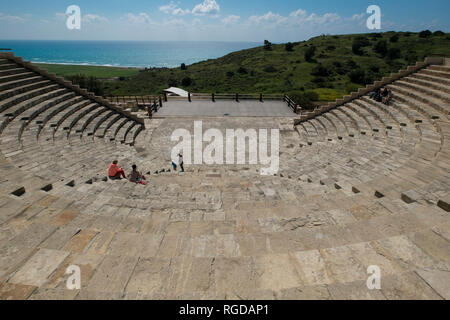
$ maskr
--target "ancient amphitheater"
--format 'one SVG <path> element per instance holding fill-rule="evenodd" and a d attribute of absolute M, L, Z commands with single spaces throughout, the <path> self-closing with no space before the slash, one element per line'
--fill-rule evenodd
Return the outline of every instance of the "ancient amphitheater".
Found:
<path fill-rule="evenodd" d="M 157 117 L 146 119 L 119 109 L 92 95 L 9 54 L 0 54 L 0 61 L 0 169 L 0 299 L 445 299 L 450 298 L 450 64 L 448 59 L 437 58 L 428 59 L 341 100 L 308 114 L 274 117 Z M 280 128 L 280 172 L 275 176 L 260 176 L 257 165 L 187 166 L 185 174 L 170 172 L 170 134 L 176 128 L 189 128 L 201 118 L 205 128 Z M 105 178 L 108 165 L 116 157 L 126 169 L 133 163 L 152 173 L 146 187 L 123 181 L 109 181 Z M 394 97 L 390 107 L 370 100 L 366 94 L 382 84 L 391 87 Z M 81 290 L 68 290 L 66 268 L 72 265 L 81 267 Z M 366 283 L 368 266 L 378 266 L 381 271 L 381 290 L 369 290 Z"/>

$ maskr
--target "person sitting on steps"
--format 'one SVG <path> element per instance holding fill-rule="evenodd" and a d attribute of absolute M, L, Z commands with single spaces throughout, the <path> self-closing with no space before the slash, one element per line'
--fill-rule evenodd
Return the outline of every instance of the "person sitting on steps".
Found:
<path fill-rule="evenodd" d="M 135 183 L 139 184 L 146 185 L 146 178 L 138 171 L 137 170 L 137 166 L 134 164 L 133 163 L 131 172 L 129 175 L 129 181 Z"/>
<path fill-rule="evenodd" d="M 126 176 L 124 170 L 118 166 L 118 162 L 119 161 L 115 160 L 110 164 L 110 166 L 108 170 L 108 175 L 111 180 L 121 180 L 121 176 L 122 177 L 126 180 Z"/>
<path fill-rule="evenodd" d="M 382 94 L 382 103 L 385 103 L 383 104 L 388 105 L 390 100 L 391 100 L 392 96 L 392 92 L 389 89 L 385 88 Z"/>

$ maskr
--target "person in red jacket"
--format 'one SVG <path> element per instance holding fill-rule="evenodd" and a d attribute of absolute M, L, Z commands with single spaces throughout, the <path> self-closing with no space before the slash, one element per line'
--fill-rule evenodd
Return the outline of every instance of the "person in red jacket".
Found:
<path fill-rule="evenodd" d="M 126 178 L 126 176 L 124 170 L 118 166 L 118 162 L 119 161 L 115 160 L 110 164 L 110 166 L 108 170 L 108 175 L 111 180 L 120 180 L 122 176 L 125 180 Z"/>

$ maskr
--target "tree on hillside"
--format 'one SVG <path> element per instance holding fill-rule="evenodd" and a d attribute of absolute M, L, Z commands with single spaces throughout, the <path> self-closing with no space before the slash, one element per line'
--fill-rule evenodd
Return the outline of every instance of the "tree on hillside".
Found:
<path fill-rule="evenodd" d="M 432 34 L 433 33 L 429 30 L 423 30 L 425 31 L 421 31 L 419 34 L 419 37 L 422 38 L 429 38 Z"/>
<path fill-rule="evenodd" d="M 436 31 L 432 34 L 435 36 L 444 36 L 445 34 L 445 33 L 439 30 L 437 31 Z"/>
<path fill-rule="evenodd" d="M 390 48 L 387 53 L 386 56 L 388 59 L 392 60 L 397 59 L 401 57 L 401 50 L 398 48 Z"/>
<path fill-rule="evenodd" d="M 182 86 L 185 87 L 191 86 L 192 82 L 192 79 L 190 77 L 186 77 L 182 79 Z"/>
<path fill-rule="evenodd" d="M 319 64 L 312 70 L 311 75 L 322 77 L 326 77 L 330 75 L 330 71 L 325 67 L 321 64 Z"/>
<path fill-rule="evenodd" d="M 286 51 L 291 52 L 293 51 L 294 46 L 291 42 L 287 42 L 289 43 L 286 43 L 285 48 Z"/>
<path fill-rule="evenodd" d="M 357 69 L 355 69 L 349 73 L 349 77 L 352 82 L 358 84 L 364 84 L 365 82 L 365 71 L 359 68 Z"/>
<path fill-rule="evenodd" d="M 264 49 L 269 51 L 272 50 L 272 43 L 267 40 L 264 40 Z"/>
<path fill-rule="evenodd" d="M 242 74 L 246 74 L 248 73 L 247 69 L 241 66 L 237 71 L 238 73 Z"/>
<path fill-rule="evenodd" d="M 306 51 L 304 55 L 306 61 L 309 62 L 314 62 L 313 58 L 315 54 L 316 50 L 316 47 L 314 46 L 310 46 Z"/>
<path fill-rule="evenodd" d="M 390 42 L 395 43 L 397 43 L 400 37 L 399 34 L 397 34 L 393 35 L 390 39 Z"/>
<path fill-rule="evenodd" d="M 186 70 L 187 68 L 185 64 L 186 63 L 182 63 L 181 66 L 181 70 Z"/>
<path fill-rule="evenodd" d="M 385 57 L 388 51 L 387 41 L 385 40 L 379 40 L 374 46 L 374 51 L 379 54 L 383 57 Z"/>
<path fill-rule="evenodd" d="M 370 45 L 370 43 L 366 38 L 362 37 L 359 37 L 355 39 L 352 45 L 352 52 L 358 55 L 363 55 L 364 51 L 363 53 L 362 48 L 366 47 Z"/>

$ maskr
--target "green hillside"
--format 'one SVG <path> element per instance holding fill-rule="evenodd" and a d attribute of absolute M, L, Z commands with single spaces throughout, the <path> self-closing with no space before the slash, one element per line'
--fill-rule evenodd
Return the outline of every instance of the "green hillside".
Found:
<path fill-rule="evenodd" d="M 191 92 L 214 93 L 287 93 L 297 96 L 307 95 L 311 100 L 332 101 L 366 84 L 370 83 L 418 61 L 423 61 L 424 57 L 434 55 L 450 56 L 450 34 L 439 32 L 406 33 L 388 32 L 384 33 L 332 36 L 319 36 L 303 42 L 292 43 L 290 46 L 285 44 L 273 45 L 269 43 L 264 46 L 232 53 L 218 59 L 205 61 L 190 65 L 183 71 L 181 67 L 170 69 L 155 68 L 140 72 L 137 76 L 107 82 L 103 83 L 105 95 L 134 95 L 161 94 L 162 90 L 170 86 L 178 86 Z M 308 51 L 309 57 L 305 56 Z"/>
<path fill-rule="evenodd" d="M 40 68 L 45 69 L 51 73 L 54 73 L 60 76 L 64 76 L 64 77 L 77 75 L 82 74 L 88 77 L 92 76 L 98 78 L 102 79 L 106 79 L 118 77 L 128 77 L 137 75 L 139 72 L 139 68 L 125 68 L 117 67 L 95 66 L 66 65 L 56 64 L 37 64 Z"/>

